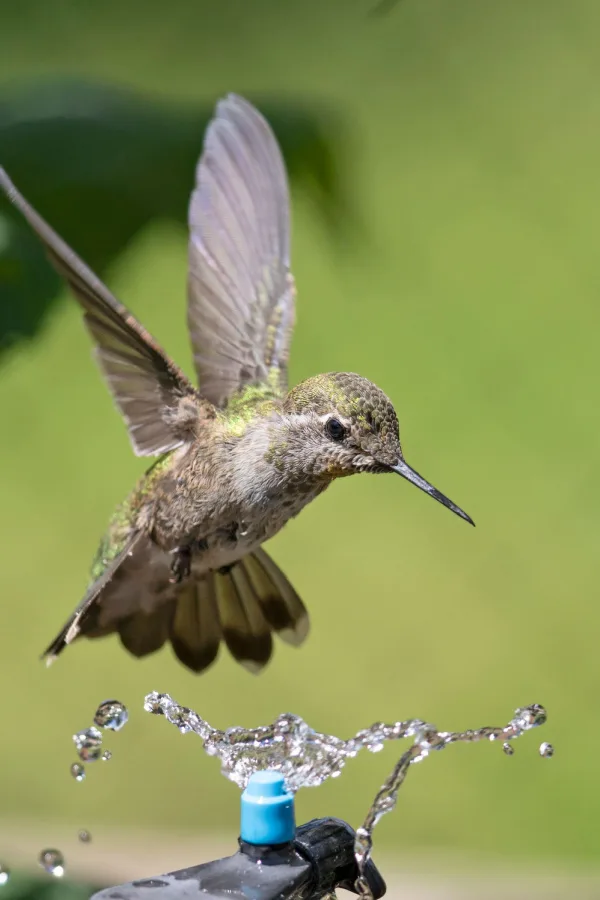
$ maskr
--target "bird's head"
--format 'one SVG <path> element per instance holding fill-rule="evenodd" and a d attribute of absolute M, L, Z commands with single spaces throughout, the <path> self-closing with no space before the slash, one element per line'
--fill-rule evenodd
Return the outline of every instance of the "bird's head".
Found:
<path fill-rule="evenodd" d="M 285 400 L 280 427 L 270 449 L 272 460 L 280 468 L 299 478 L 330 480 L 362 472 L 399 474 L 446 506 L 465 520 L 474 524 L 468 515 L 405 463 L 400 442 L 398 418 L 391 402 L 381 389 L 367 379 L 353 373 L 329 373 L 310 378 L 293 388 Z"/>

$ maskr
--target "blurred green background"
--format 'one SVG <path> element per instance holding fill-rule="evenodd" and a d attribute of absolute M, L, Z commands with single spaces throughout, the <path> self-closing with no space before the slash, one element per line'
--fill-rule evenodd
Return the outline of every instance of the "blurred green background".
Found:
<path fill-rule="evenodd" d="M 597 612 L 600 516 L 598 386 L 600 159 L 600 5 L 594 0 L 503 0 L 403 0 L 378 17 L 370 0 L 269 0 L 198 2 L 25 0 L 1 10 L 0 91 L 27 83 L 41 104 L 48 81 L 62 75 L 132 90 L 168 107 L 209 108 L 230 90 L 284 109 L 298 104 L 341 123 L 333 129 L 347 215 L 333 227 L 310 197 L 311 175 L 293 181 L 293 265 L 298 284 L 298 321 L 291 365 L 292 380 L 332 369 L 358 371 L 380 384 L 397 404 L 406 459 L 474 517 L 475 531 L 399 479 L 360 477 L 337 484 L 272 541 L 270 549 L 308 604 L 312 617 L 312 636 L 299 652 L 280 644 L 268 670 L 254 679 L 223 654 L 209 674 L 193 679 L 166 650 L 141 662 L 125 654 L 116 639 L 75 645 L 48 671 L 37 658 L 84 592 L 89 564 L 108 517 L 145 465 L 131 454 L 127 435 L 93 361 L 77 307 L 64 291 L 34 340 L 17 343 L 0 360 L 1 464 L 0 678 L 3 685 L 0 751 L 0 830 L 34 827 L 48 837 L 84 825 L 93 832 L 144 828 L 168 835 L 237 835 L 238 790 L 222 778 L 197 741 L 141 711 L 145 692 L 165 690 L 218 726 L 264 724 L 286 709 L 304 716 L 314 728 L 346 736 L 372 722 L 420 716 L 450 730 L 507 722 L 515 707 L 538 700 L 550 710 L 544 729 L 519 741 L 510 760 L 496 747 L 458 747 L 412 770 L 395 814 L 384 819 L 376 832 L 377 854 L 399 859 L 492 859 L 494 866 L 548 866 L 579 870 L 597 862 L 600 807 Z M 186 233 L 171 217 L 153 216 L 153 191 L 146 192 L 148 218 L 102 275 L 184 368 L 191 369 L 185 323 Z M 399 748 L 350 762 L 340 780 L 299 794 L 299 819 L 333 813 L 358 825 Z M 72 732 L 90 724 L 97 702 L 115 695 L 131 708 L 130 725 L 110 741 L 114 759 L 91 767 L 81 786 L 69 776 Z M 17 153 L 10 169 L 26 196 L 57 225 L 37 186 L 52 153 L 25 131 L 30 181 Z M 119 228 L 128 205 L 123 201 L 82 211 L 81 238 Z M 66 171 L 79 166 L 85 149 L 66 139 L 61 147 Z M 558 751 L 550 763 L 536 755 L 540 740 L 551 740 Z M 195 156 L 200 152 L 204 122 L 199 114 Z M 73 850 L 89 857 L 102 849 L 97 844 Z M 81 251 L 76 221 L 67 237 Z M 176 175 L 191 187 L 192 165 Z"/>

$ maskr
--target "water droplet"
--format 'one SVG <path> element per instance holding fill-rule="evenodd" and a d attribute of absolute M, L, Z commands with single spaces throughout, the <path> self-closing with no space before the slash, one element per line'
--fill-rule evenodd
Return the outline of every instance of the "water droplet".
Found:
<path fill-rule="evenodd" d="M 91 833 L 86 830 L 80 830 L 78 834 L 78 838 L 80 842 L 85 843 L 90 843 L 92 839 Z"/>
<path fill-rule="evenodd" d="M 9 881 L 10 875 L 10 869 L 6 866 L 0 863 L 0 887 L 5 885 Z"/>
<path fill-rule="evenodd" d="M 107 761 L 111 759 L 112 757 L 112 753 L 110 750 L 106 750 L 102 753 L 101 758 L 102 761 Z"/>
<path fill-rule="evenodd" d="M 238 536 L 240 537 L 244 537 L 248 535 L 249 531 L 249 527 L 248 523 L 242 521 L 242 522 L 239 523 L 238 532 Z"/>
<path fill-rule="evenodd" d="M 124 704 L 116 700 L 107 700 L 100 704 L 94 717 L 94 723 L 102 728 L 117 731 L 121 729 L 128 721 L 128 712 Z"/>
<path fill-rule="evenodd" d="M 510 756 L 514 755 L 515 750 L 513 746 L 508 742 L 504 742 L 502 746 L 503 751 L 506 755 Z"/>
<path fill-rule="evenodd" d="M 544 758 L 551 758 L 554 754 L 554 749 L 553 745 L 547 742 L 543 742 L 540 746 L 539 751 L 540 755 Z"/>
<path fill-rule="evenodd" d="M 102 750 L 102 736 L 100 731 L 93 726 L 72 736 L 79 758 L 86 762 L 98 760 L 100 758 Z"/>
<path fill-rule="evenodd" d="M 58 849 L 47 849 L 40 852 L 39 863 L 45 870 L 47 872 L 55 877 L 59 878 L 63 876 L 65 871 L 65 863 L 63 855 Z"/>
<path fill-rule="evenodd" d="M 542 725 L 547 721 L 547 713 L 545 708 L 539 704 L 532 704 L 531 706 L 517 709 L 512 723 L 517 730 L 524 731 Z"/>
<path fill-rule="evenodd" d="M 78 763 L 73 763 L 70 768 L 71 775 L 77 782 L 81 782 L 85 779 L 86 775 L 84 767 Z"/>
<path fill-rule="evenodd" d="M 192 711 L 189 708 L 180 706 L 174 704 L 165 709 L 165 716 L 170 723 L 176 725 L 182 734 L 188 733 L 191 729 L 191 725 L 189 719 Z"/>
<path fill-rule="evenodd" d="M 159 693 L 154 691 L 145 696 L 144 706 L 144 710 L 156 715 L 164 715 L 166 709 L 174 703 L 168 694 Z"/>
<path fill-rule="evenodd" d="M 430 724 L 427 724 L 416 734 L 415 741 L 419 746 L 423 754 L 428 755 L 429 751 L 433 749 L 442 749 L 444 745 L 444 740 L 437 731 L 434 726 Z"/>

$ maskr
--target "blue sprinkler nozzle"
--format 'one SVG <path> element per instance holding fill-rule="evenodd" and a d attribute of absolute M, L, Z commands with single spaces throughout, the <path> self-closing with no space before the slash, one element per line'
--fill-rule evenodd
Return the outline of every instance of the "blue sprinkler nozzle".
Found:
<path fill-rule="evenodd" d="M 294 796 L 286 790 L 284 778 L 278 771 L 266 770 L 253 773 L 241 798 L 241 821 L 240 836 L 242 841 L 255 845 L 275 845 L 287 843 L 294 839 L 296 830 L 295 821 Z"/>

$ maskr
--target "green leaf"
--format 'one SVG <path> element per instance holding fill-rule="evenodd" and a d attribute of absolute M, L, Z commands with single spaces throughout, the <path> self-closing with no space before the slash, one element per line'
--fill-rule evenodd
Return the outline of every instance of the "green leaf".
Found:
<path fill-rule="evenodd" d="M 19 83 L 0 93 L 0 162 L 27 198 L 100 277 L 136 234 L 155 219 L 167 219 L 186 225 L 188 201 L 205 128 L 213 114 L 214 106 L 166 103 L 124 88 L 70 80 Z M 345 190 L 343 123 L 332 110 L 291 101 L 251 97 L 271 123 L 281 145 L 291 180 L 308 193 L 333 238 L 342 237 L 353 221 Z M 31 339 L 43 328 L 60 291 L 60 281 L 48 265 L 37 239 L 3 197 L 0 203 L 0 356 L 24 339 Z"/>

